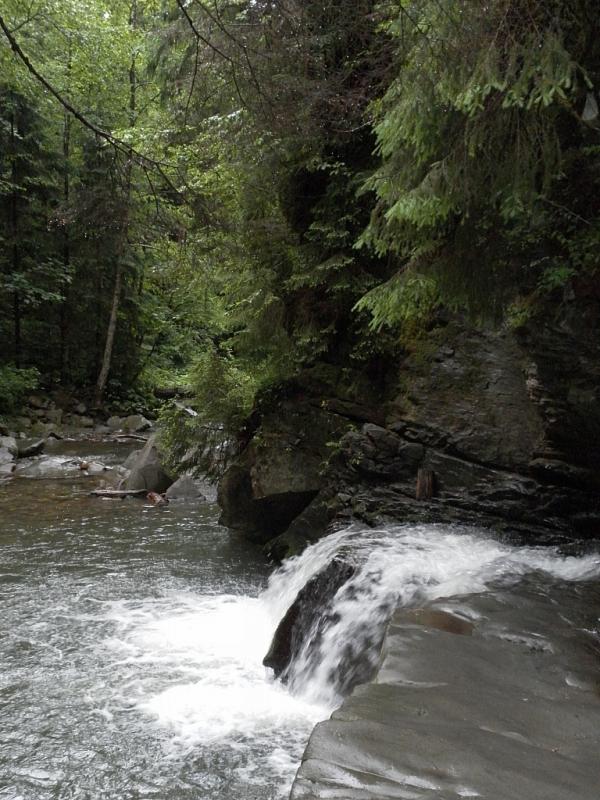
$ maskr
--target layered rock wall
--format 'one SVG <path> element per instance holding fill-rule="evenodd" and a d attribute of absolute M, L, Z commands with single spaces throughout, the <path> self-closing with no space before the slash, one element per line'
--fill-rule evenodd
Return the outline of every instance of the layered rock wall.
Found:
<path fill-rule="evenodd" d="M 334 523 L 355 519 L 372 524 L 389 521 L 474 522 L 519 535 L 543 537 L 548 540 L 600 533 L 600 308 L 597 302 L 569 304 L 518 331 L 480 330 L 455 319 L 440 317 L 429 331 L 405 351 L 398 363 L 388 363 L 386 380 L 377 394 L 359 381 L 354 396 L 340 393 L 329 368 L 322 382 L 305 380 L 301 391 L 268 409 L 253 439 L 222 481 L 219 496 L 225 523 L 262 542 L 271 541 L 270 552 L 278 559 L 295 552 Z M 418 476 L 424 476 L 430 491 L 417 493 Z"/>

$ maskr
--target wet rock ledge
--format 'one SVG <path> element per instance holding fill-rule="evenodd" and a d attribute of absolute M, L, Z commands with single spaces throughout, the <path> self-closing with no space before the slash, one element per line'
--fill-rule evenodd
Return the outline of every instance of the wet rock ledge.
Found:
<path fill-rule="evenodd" d="M 491 592 L 461 601 L 440 601 L 424 611 L 398 610 L 390 622 L 378 674 L 372 682 L 358 687 L 329 719 L 315 727 L 291 792 L 291 800 L 367 799 L 455 800 L 475 796 L 490 800 L 597 800 L 600 783 L 600 699 L 597 667 L 598 641 L 590 633 L 600 600 L 599 586 L 554 584 L 549 581 L 546 590 L 536 588 Z M 569 621 L 552 610 L 569 607 Z"/>
<path fill-rule="evenodd" d="M 264 544 L 276 560 L 295 553 L 334 525 L 356 520 L 371 526 L 391 522 L 461 522 L 486 526 L 530 540 L 560 542 L 575 537 L 595 537 L 600 530 L 600 300 L 569 304 L 517 331 L 477 330 L 462 321 L 441 315 L 426 334 L 376 373 L 320 364 L 309 369 L 256 412 L 245 446 L 220 483 L 219 496 L 225 524 Z"/>

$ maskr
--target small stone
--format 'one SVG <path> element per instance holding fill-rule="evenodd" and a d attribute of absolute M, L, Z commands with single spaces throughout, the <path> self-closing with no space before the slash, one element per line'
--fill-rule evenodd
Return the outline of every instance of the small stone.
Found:
<path fill-rule="evenodd" d="M 36 395 L 30 395 L 27 400 L 28 405 L 33 408 L 40 409 L 44 409 L 48 407 L 48 401 Z"/>
<path fill-rule="evenodd" d="M 0 439 L 0 448 L 5 449 L 15 458 L 18 454 L 18 447 L 17 442 L 15 438 L 11 436 L 2 436 Z"/>
<path fill-rule="evenodd" d="M 140 414 L 136 415 L 131 415 L 122 420 L 122 428 L 127 432 L 134 433 L 146 431 L 152 427 L 151 422 Z"/>

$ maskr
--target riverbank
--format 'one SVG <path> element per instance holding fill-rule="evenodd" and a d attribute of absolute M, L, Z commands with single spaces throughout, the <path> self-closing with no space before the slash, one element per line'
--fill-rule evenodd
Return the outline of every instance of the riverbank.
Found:
<path fill-rule="evenodd" d="M 481 328 L 443 312 L 406 347 L 398 360 L 384 363 L 375 378 L 365 371 L 322 363 L 306 370 L 255 410 L 251 436 L 222 479 L 218 493 L 225 523 L 264 545 L 276 559 L 298 552 L 330 528 L 354 521 L 369 526 L 395 522 L 464 523 L 486 526 L 524 541 L 556 542 L 595 536 L 600 529 L 600 396 L 599 300 L 590 295 L 547 308 L 544 314 L 515 329 Z"/>

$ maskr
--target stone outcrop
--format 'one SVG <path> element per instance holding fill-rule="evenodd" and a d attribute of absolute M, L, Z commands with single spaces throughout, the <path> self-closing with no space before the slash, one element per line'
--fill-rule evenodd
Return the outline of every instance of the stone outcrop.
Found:
<path fill-rule="evenodd" d="M 155 439 L 153 436 L 139 453 L 131 466 L 129 474 L 122 482 L 119 488 L 134 491 L 146 490 L 161 493 L 165 492 L 173 483 L 173 479 L 166 471 L 162 463 L 160 455 L 155 445 Z"/>
<path fill-rule="evenodd" d="M 321 471 L 330 451 L 330 444 L 337 441 L 349 427 L 348 420 L 324 408 L 313 405 L 308 399 L 295 398 L 282 402 L 262 418 L 259 432 L 254 435 L 241 455 L 227 471 L 219 486 L 218 501 L 222 509 L 221 522 L 231 528 L 240 531 L 253 540 L 264 543 L 286 530 L 290 524 L 309 504 L 323 486 Z"/>
<path fill-rule="evenodd" d="M 461 600 L 445 600 L 422 612 L 398 609 L 389 625 L 378 674 L 372 681 L 356 688 L 329 720 L 318 724 L 313 732 L 291 792 L 291 800 L 322 800 L 333 797 L 359 800 L 409 797 L 414 799 L 478 797 L 500 800 L 595 800 L 598 794 L 600 730 L 600 704 L 597 691 L 597 663 L 591 631 L 599 590 L 589 583 L 585 590 L 548 583 L 548 592 L 518 590 L 486 593 Z M 555 614 L 556 605 L 569 607 L 571 620 Z"/>
<path fill-rule="evenodd" d="M 600 310 L 593 305 L 564 310 L 554 319 L 516 331 L 477 330 L 455 320 L 441 318 L 406 354 L 399 365 L 389 365 L 378 403 L 361 388 L 358 399 L 334 398 L 324 382 L 306 381 L 301 399 L 288 398 L 265 416 L 249 444 L 224 478 L 220 491 L 224 523 L 269 543 L 268 550 L 278 560 L 299 550 L 333 524 L 357 519 L 370 525 L 388 521 L 461 522 L 492 526 L 509 534 L 550 541 L 598 534 L 600 527 Z M 417 495 L 417 477 L 426 477 L 431 491 Z"/>

